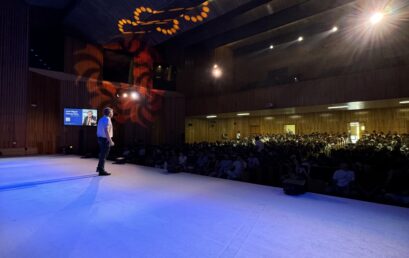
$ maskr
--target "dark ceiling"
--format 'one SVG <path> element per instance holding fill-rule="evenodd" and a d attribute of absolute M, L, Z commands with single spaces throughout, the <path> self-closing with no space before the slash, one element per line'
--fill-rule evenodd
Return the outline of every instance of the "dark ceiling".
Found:
<path fill-rule="evenodd" d="M 236 52 L 242 53 L 251 52 L 253 48 L 257 49 L 268 44 L 273 38 L 275 42 L 286 42 L 301 32 L 314 34 L 327 29 L 334 24 L 341 24 L 344 17 L 361 6 L 371 4 L 378 5 L 382 4 L 386 5 L 390 4 L 391 0 L 208 0 L 132 0 L 24 0 L 31 5 L 54 9 L 64 27 L 69 33 L 80 36 L 89 41 L 100 44 L 104 44 L 124 35 L 119 31 L 118 22 L 122 21 L 124 31 L 129 32 L 136 33 L 154 45 L 167 46 L 175 46 L 182 48 L 199 45 L 200 47 L 213 48 L 227 44 Z M 407 9 L 408 0 L 394 0 L 394 6 L 398 3 Z M 168 35 L 164 35 L 158 27 L 163 28 Z M 208 8 L 204 14 L 204 7 Z M 198 21 L 192 22 L 196 17 Z"/>
<path fill-rule="evenodd" d="M 139 14 L 141 24 L 132 28 L 132 31 L 151 31 L 144 36 L 152 43 L 157 44 L 163 42 L 175 35 L 164 35 L 156 30 L 160 23 L 154 23 L 156 26 L 149 26 L 149 22 L 154 20 L 158 22 L 163 21 L 162 27 L 169 29 L 173 26 L 173 20 L 178 20 L 178 26 L 180 29 L 175 34 L 179 34 L 205 23 L 230 11 L 241 7 L 250 2 L 267 2 L 269 1 L 233 0 L 210 0 L 206 6 L 210 9 L 202 16 L 205 0 L 137 0 L 135 1 L 123 0 L 25 0 L 29 5 L 33 6 L 50 8 L 54 9 L 61 14 L 61 18 L 65 27 L 69 30 L 84 37 L 90 41 L 101 44 L 106 43 L 122 35 L 118 27 L 118 22 L 123 19 L 133 22 L 137 22 L 134 17 L 134 11 L 138 8 L 142 8 Z M 193 22 L 194 18 L 188 20 L 180 15 L 195 17 L 201 16 L 198 21 Z M 153 10 L 149 14 L 148 9 Z M 153 11 L 158 11 L 158 13 L 153 13 Z"/>
<path fill-rule="evenodd" d="M 132 1 L 124 0 L 25 0 L 30 5 L 54 9 L 59 15 L 65 28 L 72 33 L 79 35 L 92 42 L 103 44 L 109 42 L 122 35 L 118 26 L 118 22 L 123 20 L 125 32 L 136 32 L 155 45 L 166 42 L 175 42 L 180 45 L 185 46 L 192 45 L 202 41 L 211 39 L 210 45 L 218 45 L 232 42 L 277 27 L 302 19 L 307 18 L 315 14 L 356 1 L 350 0 L 236 0 L 209 0 L 207 5 L 205 0 L 138 0 Z M 157 27 L 172 29 L 174 19 L 178 30 L 170 34 L 166 35 L 157 31 Z M 134 13 L 138 8 L 142 9 L 138 14 L 140 19 L 138 25 Z M 203 3 L 210 9 L 203 15 Z M 198 21 L 192 23 L 193 17 L 198 17 Z M 192 19 L 184 19 L 183 15 L 188 16 Z M 162 13 L 153 13 L 156 11 L 166 11 Z M 126 23 L 133 22 L 135 26 Z M 149 7 L 151 12 L 146 11 Z"/>

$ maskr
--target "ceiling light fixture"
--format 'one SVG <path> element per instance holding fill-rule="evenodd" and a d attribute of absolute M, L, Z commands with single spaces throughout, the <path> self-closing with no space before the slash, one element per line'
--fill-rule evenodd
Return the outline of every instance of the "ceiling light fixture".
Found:
<path fill-rule="evenodd" d="M 343 105 L 339 106 L 331 106 L 327 108 L 329 109 L 341 109 L 350 107 L 346 105 Z"/>
<path fill-rule="evenodd" d="M 384 18 L 384 14 L 380 12 L 377 12 L 373 14 L 370 18 L 370 22 L 374 25 L 378 23 Z"/>

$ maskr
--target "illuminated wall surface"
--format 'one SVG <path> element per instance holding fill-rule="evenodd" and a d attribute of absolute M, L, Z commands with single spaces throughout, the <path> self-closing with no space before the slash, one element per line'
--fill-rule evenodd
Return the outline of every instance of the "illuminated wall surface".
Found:
<path fill-rule="evenodd" d="M 179 30 L 181 21 L 196 23 L 201 22 L 208 17 L 210 10 L 208 0 L 198 6 L 184 8 L 174 8 L 166 10 L 155 10 L 150 7 L 139 6 L 134 11 L 133 20 L 124 18 L 118 21 L 118 30 L 124 34 L 128 33 L 143 34 L 155 31 L 167 35 L 173 35 Z"/>
<path fill-rule="evenodd" d="M 128 53 L 132 56 L 134 65 L 132 69 L 133 81 L 128 84 L 124 83 L 104 81 L 102 80 L 88 79 L 87 84 L 88 92 L 91 94 L 90 105 L 101 109 L 106 106 L 112 107 L 116 112 L 116 120 L 119 122 L 131 121 L 145 127 L 156 120 L 156 114 L 162 106 L 163 98 L 163 91 L 152 90 L 152 68 L 154 63 L 158 58 L 156 53 L 153 49 L 148 47 L 145 43 L 137 39 L 136 36 L 129 38 L 120 38 L 118 42 L 109 44 L 103 47 L 107 49 L 124 51 Z M 75 67 L 76 73 L 81 79 L 88 78 L 102 78 L 97 73 L 101 73 L 102 62 L 88 52 L 79 51 L 74 54 L 79 57 Z M 126 98 L 122 97 L 124 92 L 136 92 L 138 95 L 138 99 Z"/>

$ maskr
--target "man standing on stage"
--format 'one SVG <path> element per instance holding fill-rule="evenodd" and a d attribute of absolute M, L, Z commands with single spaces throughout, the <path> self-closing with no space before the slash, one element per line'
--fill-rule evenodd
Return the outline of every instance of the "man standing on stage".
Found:
<path fill-rule="evenodd" d="M 99 176 L 106 176 L 111 174 L 104 170 L 105 161 L 109 153 L 110 147 L 114 146 L 114 142 L 112 141 L 113 133 L 113 128 L 112 124 L 111 119 L 113 115 L 113 109 L 106 107 L 103 111 L 104 116 L 98 121 L 97 130 L 98 143 L 100 150 L 99 157 L 99 161 L 96 172 L 99 172 Z"/>

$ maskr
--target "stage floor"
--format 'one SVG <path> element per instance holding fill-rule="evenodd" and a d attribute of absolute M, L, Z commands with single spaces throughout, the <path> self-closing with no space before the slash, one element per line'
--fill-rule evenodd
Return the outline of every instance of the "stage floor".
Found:
<path fill-rule="evenodd" d="M 184 173 L 168 174 L 159 169 L 130 165 L 115 165 L 108 163 L 106 168 L 114 175 L 106 177 L 98 177 L 95 169 L 97 161 L 93 159 L 83 159 L 73 156 L 42 156 L 40 157 L 8 158 L 0 159 L 0 257 L 157 257 L 360 257 L 409 257 L 409 209 L 308 193 L 297 197 L 284 195 L 282 189 Z"/>

